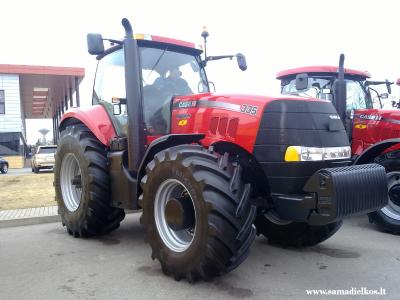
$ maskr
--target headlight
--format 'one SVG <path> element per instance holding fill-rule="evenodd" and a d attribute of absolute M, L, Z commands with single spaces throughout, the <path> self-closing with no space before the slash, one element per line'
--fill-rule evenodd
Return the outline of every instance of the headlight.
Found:
<path fill-rule="evenodd" d="M 319 148 L 315 147 L 293 146 L 289 146 L 286 151 L 285 156 L 285 161 L 319 161 L 341 159 L 349 159 L 351 156 L 351 149 L 349 146 L 337 147 L 333 147 Z"/>

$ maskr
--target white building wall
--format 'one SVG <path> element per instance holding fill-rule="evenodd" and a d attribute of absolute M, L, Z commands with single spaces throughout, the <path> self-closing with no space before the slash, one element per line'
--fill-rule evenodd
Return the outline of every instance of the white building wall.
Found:
<path fill-rule="evenodd" d="M 24 132 L 22 120 L 21 115 L 20 87 L 19 82 L 19 75 L 0 74 L 0 90 L 4 90 L 5 96 L 5 114 L 0 114 L 0 132 Z"/>

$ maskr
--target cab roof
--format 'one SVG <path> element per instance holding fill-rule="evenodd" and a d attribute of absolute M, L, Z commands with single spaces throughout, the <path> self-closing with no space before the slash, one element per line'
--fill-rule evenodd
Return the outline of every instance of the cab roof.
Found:
<path fill-rule="evenodd" d="M 298 74 L 305 73 L 309 74 L 312 73 L 324 74 L 331 73 L 335 73 L 335 75 L 338 71 L 338 67 L 336 66 L 307 66 L 305 67 L 295 68 L 282 71 L 278 72 L 276 76 L 277 79 L 281 79 L 290 76 L 294 76 Z M 366 71 L 362 71 L 351 69 L 345 68 L 345 75 L 349 75 L 362 77 L 364 79 L 369 78 L 371 77 L 370 73 Z"/>
<path fill-rule="evenodd" d="M 193 43 L 176 39 L 165 37 L 155 35 L 143 34 L 136 34 L 135 33 L 134 38 L 138 40 L 150 40 L 152 41 L 165 43 L 172 44 L 185 47 L 197 49 L 201 50 L 201 48 L 197 46 Z"/>

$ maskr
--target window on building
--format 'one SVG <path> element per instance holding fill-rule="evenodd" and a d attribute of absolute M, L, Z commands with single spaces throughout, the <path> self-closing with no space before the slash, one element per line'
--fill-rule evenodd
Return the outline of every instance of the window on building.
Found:
<path fill-rule="evenodd" d="M 0 114 L 5 114 L 5 95 L 4 90 L 0 90 Z"/>

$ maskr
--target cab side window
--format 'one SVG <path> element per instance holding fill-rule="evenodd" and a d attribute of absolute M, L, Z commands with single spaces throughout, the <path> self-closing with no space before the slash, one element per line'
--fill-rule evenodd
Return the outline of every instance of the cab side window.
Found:
<path fill-rule="evenodd" d="M 98 64 L 97 69 L 92 102 L 95 104 L 99 104 L 104 106 L 111 118 L 118 135 L 125 136 L 127 132 L 127 118 L 126 105 L 121 105 L 121 111 L 119 115 L 114 115 L 112 100 L 113 98 L 122 99 L 126 99 L 124 63 L 123 49 L 119 49 L 109 54 L 101 59 Z"/>
<path fill-rule="evenodd" d="M 366 97 L 365 92 L 362 88 L 358 82 L 349 80 L 346 82 L 347 102 L 347 110 L 358 109 L 364 109 L 368 108 L 367 105 L 367 101 Z"/>

